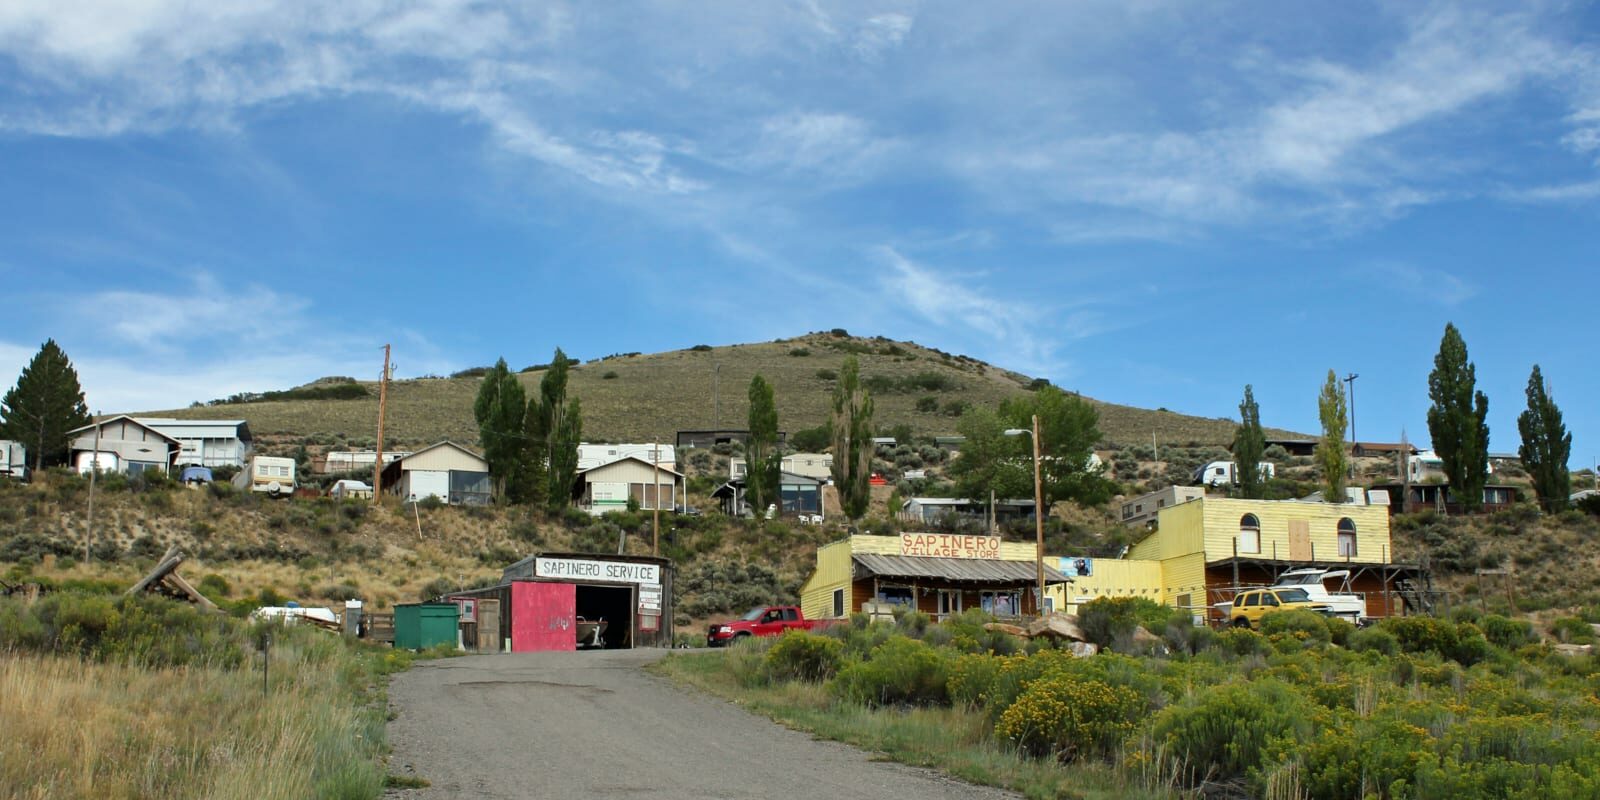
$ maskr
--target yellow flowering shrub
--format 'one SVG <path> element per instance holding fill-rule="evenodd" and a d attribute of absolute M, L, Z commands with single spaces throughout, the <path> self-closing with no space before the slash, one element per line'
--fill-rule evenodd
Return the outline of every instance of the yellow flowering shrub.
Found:
<path fill-rule="evenodd" d="M 1084 680 L 1065 675 L 1052 675 L 1033 682 L 1021 696 L 1002 713 L 995 729 L 996 739 L 1012 743 L 1032 755 L 1056 757 L 1064 762 L 1088 757 L 1104 758 L 1112 754 L 1135 730 L 1146 709 L 1146 699 L 1130 687 L 1113 685 L 1097 680 Z"/>

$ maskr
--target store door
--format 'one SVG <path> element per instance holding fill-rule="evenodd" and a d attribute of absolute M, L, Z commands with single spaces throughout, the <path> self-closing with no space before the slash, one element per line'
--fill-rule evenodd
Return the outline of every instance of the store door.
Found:
<path fill-rule="evenodd" d="M 957 590 L 939 590 L 938 620 L 943 621 L 953 615 L 962 612 L 962 593 Z"/>

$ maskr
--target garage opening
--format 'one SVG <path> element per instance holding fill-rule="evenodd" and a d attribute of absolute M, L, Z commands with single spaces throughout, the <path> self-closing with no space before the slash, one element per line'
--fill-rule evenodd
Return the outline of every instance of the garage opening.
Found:
<path fill-rule="evenodd" d="M 578 616 L 590 621 L 604 619 L 608 625 L 601 637 L 605 649 L 633 648 L 633 616 L 634 604 L 633 589 L 628 587 L 583 585 L 579 583 L 576 587 L 575 611 Z"/>

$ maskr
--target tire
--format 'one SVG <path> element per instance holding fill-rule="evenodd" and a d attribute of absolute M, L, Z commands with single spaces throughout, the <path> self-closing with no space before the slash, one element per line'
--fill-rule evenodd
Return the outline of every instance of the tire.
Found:
<path fill-rule="evenodd" d="M 1249 629 L 1251 626 L 1249 620 L 1243 617 L 1237 617 L 1232 622 L 1232 626 L 1235 628 L 1240 628 Z"/>

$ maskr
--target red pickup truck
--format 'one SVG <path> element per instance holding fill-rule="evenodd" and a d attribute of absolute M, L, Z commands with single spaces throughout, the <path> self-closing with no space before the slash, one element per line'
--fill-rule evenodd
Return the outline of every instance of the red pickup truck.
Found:
<path fill-rule="evenodd" d="M 777 636 L 790 629 L 815 630 L 832 624 L 836 620 L 807 620 L 798 606 L 761 606 L 752 609 L 735 621 L 711 624 L 709 628 L 707 642 L 709 647 L 718 647 L 748 636 Z"/>

